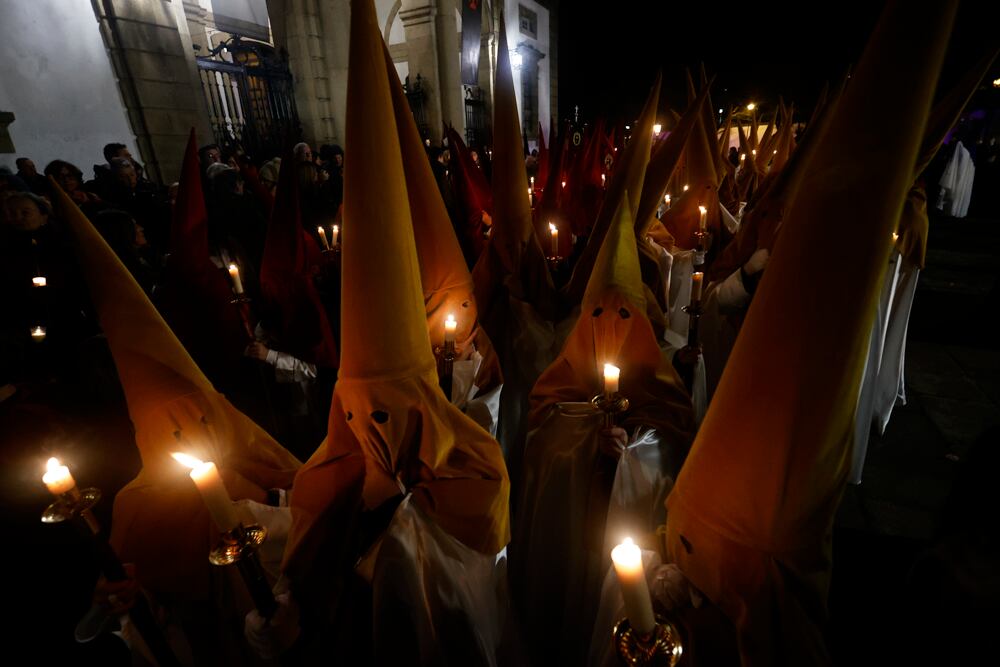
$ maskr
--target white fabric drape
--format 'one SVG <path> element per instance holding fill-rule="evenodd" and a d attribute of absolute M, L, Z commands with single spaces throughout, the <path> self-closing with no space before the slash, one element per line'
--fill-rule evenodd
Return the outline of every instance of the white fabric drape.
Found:
<path fill-rule="evenodd" d="M 941 190 L 937 204 L 937 208 L 943 211 L 945 215 L 960 218 L 967 216 L 975 173 L 975 168 L 969 152 L 963 145 L 961 141 L 958 141 L 943 173 L 939 182 Z"/>

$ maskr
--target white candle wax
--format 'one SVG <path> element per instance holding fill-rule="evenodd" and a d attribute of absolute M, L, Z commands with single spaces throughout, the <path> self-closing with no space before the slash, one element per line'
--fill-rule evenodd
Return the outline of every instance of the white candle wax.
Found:
<path fill-rule="evenodd" d="M 76 487 L 76 483 L 71 474 L 66 466 L 62 465 L 58 459 L 53 457 L 48 460 L 46 466 L 47 469 L 43 476 L 43 481 L 51 493 L 58 496 L 69 492 Z"/>
<path fill-rule="evenodd" d="M 707 207 L 699 205 L 699 210 L 700 216 L 699 223 L 699 227 L 702 232 L 705 232 L 707 228 Z"/>
<path fill-rule="evenodd" d="M 641 550 L 630 537 L 626 539 L 612 550 L 611 555 L 623 597 L 627 616 L 633 629 L 641 635 L 647 635 L 655 629 L 655 619 L 651 600 L 643 569 Z"/>
<path fill-rule="evenodd" d="M 36 276 L 32 278 L 32 282 L 33 286 L 38 287 L 44 287 L 47 285 L 47 281 L 46 277 L 42 276 Z"/>
<path fill-rule="evenodd" d="M 323 226 L 318 226 L 317 230 L 322 244 L 325 250 L 330 250 L 331 248 L 327 238 L 325 230 Z"/>
<path fill-rule="evenodd" d="M 553 223 L 549 223 L 549 228 L 551 236 L 551 256 L 555 257 L 558 256 L 558 229 Z"/>
<path fill-rule="evenodd" d="M 337 247 L 339 240 L 339 234 L 340 230 L 338 225 L 332 225 L 332 246 Z"/>
<path fill-rule="evenodd" d="M 234 263 L 230 263 L 228 267 L 228 271 L 231 277 L 235 294 L 239 295 L 243 295 L 243 287 L 238 266 Z"/>
<path fill-rule="evenodd" d="M 445 343 L 454 343 L 456 338 L 457 322 L 453 314 L 448 314 L 445 321 Z"/>
<path fill-rule="evenodd" d="M 191 468 L 190 477 L 195 483 L 215 523 L 222 532 L 228 532 L 237 527 L 240 523 L 231 500 L 216 466 L 213 462 L 203 462 L 193 457 L 183 454 L 175 453 L 171 455 L 179 462 Z"/>
<path fill-rule="evenodd" d="M 701 299 L 703 280 L 703 272 L 694 272 L 692 275 L 691 292 L 691 296 L 690 300 L 692 303 L 700 301 Z"/>
<path fill-rule="evenodd" d="M 604 389 L 606 394 L 613 394 L 617 393 L 619 389 L 620 369 L 613 364 L 605 363 L 604 366 Z"/>

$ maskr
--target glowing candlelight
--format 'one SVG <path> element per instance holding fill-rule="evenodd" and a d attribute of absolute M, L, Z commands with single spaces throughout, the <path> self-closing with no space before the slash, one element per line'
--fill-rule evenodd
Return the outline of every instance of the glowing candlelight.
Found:
<path fill-rule="evenodd" d="M 558 230 L 556 226 L 551 222 L 548 224 L 551 236 L 551 255 L 554 257 L 558 256 Z"/>
<path fill-rule="evenodd" d="M 46 471 L 43 476 L 43 481 L 51 493 L 58 496 L 70 492 L 76 487 L 76 483 L 69 471 L 67 466 L 61 464 L 57 458 L 54 457 L 47 460 Z"/>
<path fill-rule="evenodd" d="M 46 327 L 38 325 L 31 329 L 31 335 L 32 339 L 36 342 L 42 342 L 46 337 Z"/>
<path fill-rule="evenodd" d="M 740 161 L 741 163 L 745 161 L 746 157 L 746 153 L 741 153 L 740 156 Z"/>
<path fill-rule="evenodd" d="M 751 102 L 746 105 L 747 110 L 752 111 L 754 110 L 756 106 L 755 103 Z"/>
<path fill-rule="evenodd" d="M 331 248 L 327 238 L 325 230 L 322 226 L 318 226 L 317 230 L 321 241 L 323 246 L 325 250 L 330 250 Z"/>
<path fill-rule="evenodd" d="M 615 394 L 619 392 L 620 368 L 610 363 L 605 363 L 603 368 L 604 380 L 604 390 L 606 394 Z"/>
<path fill-rule="evenodd" d="M 621 589 L 627 616 L 633 629 L 641 635 L 647 635 L 655 629 L 655 620 L 650 596 L 644 573 L 641 549 L 627 536 L 623 542 L 612 549 L 611 556 Z"/>
<path fill-rule="evenodd" d="M 690 299 L 691 303 L 699 302 L 701 300 L 703 280 L 704 274 L 701 272 L 695 272 L 692 274 L 691 291 L 691 295 Z"/>
<path fill-rule="evenodd" d="M 895 243 L 897 242 L 899 237 L 898 233 L 894 232 L 893 231 L 892 236 L 893 243 Z"/>
<path fill-rule="evenodd" d="M 670 194 L 666 194 L 664 198 L 664 201 L 667 209 L 669 210 L 671 206 L 671 196 Z"/>
<path fill-rule="evenodd" d="M 339 241 L 339 237 L 340 229 L 338 225 L 332 225 L 332 246 L 337 248 Z"/>
<path fill-rule="evenodd" d="M 757 154 L 757 150 L 753 148 L 751 152 L 753 156 L 756 156 Z"/>
<path fill-rule="evenodd" d="M 683 187 L 683 191 L 686 192 L 689 190 L 689 185 L 685 184 Z"/>
<path fill-rule="evenodd" d="M 243 286 L 238 267 L 235 263 L 230 263 L 228 267 L 228 271 L 231 277 L 234 291 L 236 295 L 243 295 Z"/>
<path fill-rule="evenodd" d="M 222 532 L 228 532 L 237 527 L 240 523 L 235 511 L 230 497 L 216 466 L 213 462 L 204 462 L 187 454 L 179 453 L 171 453 L 172 457 L 184 466 L 191 468 L 190 477 L 195 483 L 215 523 Z"/>
<path fill-rule="evenodd" d="M 601 175 L 602 183 L 602 187 L 605 187 L 606 183 L 606 175 L 602 173 Z"/>
<path fill-rule="evenodd" d="M 565 188 L 566 186 L 566 182 L 564 179 L 561 183 L 562 188 Z"/>
<path fill-rule="evenodd" d="M 535 178 L 536 177 L 532 176 L 530 178 L 530 185 L 532 189 L 533 189 L 535 182 Z"/>
<path fill-rule="evenodd" d="M 653 127 L 653 133 L 654 135 L 658 135 L 660 134 L 662 129 L 662 125 L 660 123 L 656 123 Z"/>
<path fill-rule="evenodd" d="M 701 232 L 706 232 L 707 226 L 707 209 L 704 205 L 699 205 L 698 209 L 700 214 L 699 225 Z"/>
<path fill-rule="evenodd" d="M 453 314 L 448 314 L 444 323 L 445 329 L 445 343 L 454 343 L 456 338 L 457 322 Z"/>
<path fill-rule="evenodd" d="M 42 276 L 36 276 L 32 278 L 32 282 L 33 286 L 38 287 L 44 287 L 47 285 L 47 281 L 46 277 Z"/>

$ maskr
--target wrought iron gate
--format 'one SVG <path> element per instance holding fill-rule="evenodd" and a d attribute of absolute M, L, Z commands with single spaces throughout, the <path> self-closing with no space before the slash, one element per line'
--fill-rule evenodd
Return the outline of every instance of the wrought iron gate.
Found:
<path fill-rule="evenodd" d="M 490 119 L 490 115 L 486 106 L 484 92 L 477 86 L 465 86 L 465 137 L 467 145 L 474 148 L 482 149 L 490 145 L 492 141 Z"/>
<path fill-rule="evenodd" d="M 404 91 L 416 124 L 422 139 L 426 140 L 429 136 L 429 128 L 426 115 L 426 92 L 423 87 L 422 76 L 418 73 L 412 84 L 408 75 L 403 84 Z"/>
<path fill-rule="evenodd" d="M 210 116 L 210 121 L 216 143 L 227 148 L 242 147 L 249 155 L 262 160 L 277 156 L 301 138 L 301 128 L 294 99 L 293 80 L 287 64 L 270 45 L 244 40 L 236 36 L 212 50 L 210 57 L 197 57 L 198 69 Z M 223 48 L 231 54 L 232 62 L 217 57 Z"/>

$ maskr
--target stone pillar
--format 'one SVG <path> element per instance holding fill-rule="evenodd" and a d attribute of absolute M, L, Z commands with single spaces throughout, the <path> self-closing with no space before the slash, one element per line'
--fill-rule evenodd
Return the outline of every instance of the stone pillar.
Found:
<path fill-rule="evenodd" d="M 438 8 L 435 18 L 437 41 L 438 70 L 440 78 L 439 92 L 440 91 L 442 119 L 445 123 L 452 125 L 460 136 L 464 136 L 465 123 L 463 86 L 461 80 L 460 55 L 461 51 L 460 38 L 460 27 L 456 19 L 456 12 L 461 12 L 454 0 L 437 0 Z"/>
<path fill-rule="evenodd" d="M 201 137 L 211 137 L 203 99 L 188 35 L 186 51 L 173 3 L 169 0 L 93 0 L 93 5 L 121 92 L 123 103 L 148 175 L 153 180 L 168 184 L 178 178 L 188 134 L 192 125 Z"/>
<path fill-rule="evenodd" d="M 402 0 L 399 16 L 403 24 L 407 43 L 409 72 L 411 83 L 419 73 L 426 96 L 425 112 L 431 140 L 437 143 L 442 139 L 443 122 L 450 122 L 460 134 L 464 132 L 464 102 L 460 74 L 458 27 L 455 18 L 456 6 L 454 0 Z"/>

